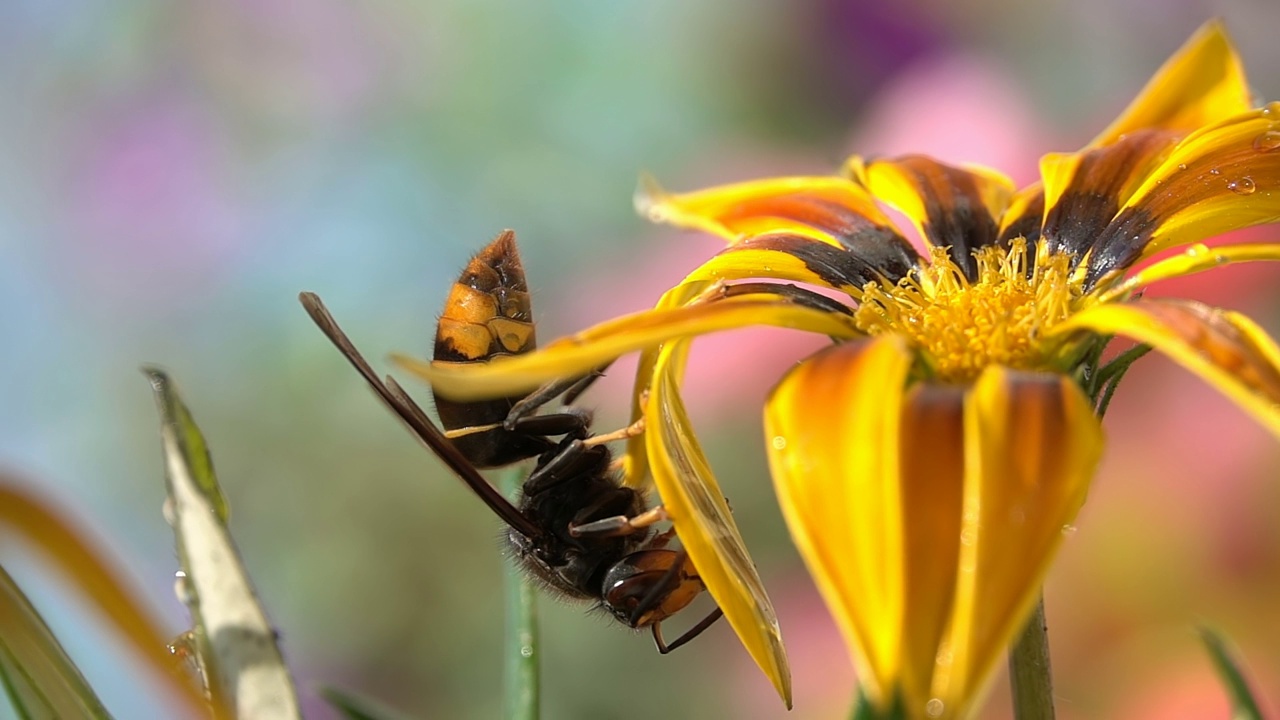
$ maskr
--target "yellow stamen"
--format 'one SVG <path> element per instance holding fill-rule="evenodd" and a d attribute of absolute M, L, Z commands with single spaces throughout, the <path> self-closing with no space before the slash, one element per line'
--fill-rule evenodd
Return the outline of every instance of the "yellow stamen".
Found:
<path fill-rule="evenodd" d="M 939 380 L 971 383 L 985 367 L 996 364 L 1017 369 L 1058 369 L 1055 356 L 1041 340 L 1045 332 L 1077 310 L 1084 295 L 1082 279 L 1071 277 L 1069 256 L 1049 253 L 1043 243 L 1036 244 L 1033 270 L 1026 241 L 1019 237 L 1007 248 L 991 246 L 976 250 L 977 280 L 969 281 L 943 248 L 931 248 L 932 263 L 895 284 L 873 282 L 864 286 L 860 305 L 855 314 L 856 325 L 869 335 L 892 332 L 904 335 L 920 350 Z"/>

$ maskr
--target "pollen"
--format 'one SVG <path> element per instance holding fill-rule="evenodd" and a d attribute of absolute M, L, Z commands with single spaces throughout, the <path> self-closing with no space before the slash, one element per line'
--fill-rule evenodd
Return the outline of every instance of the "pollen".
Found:
<path fill-rule="evenodd" d="M 931 265 L 919 268 L 898 283 L 872 282 L 863 287 L 855 319 L 859 328 L 871 335 L 893 332 L 906 337 L 919 351 L 935 375 L 943 381 L 965 382 L 974 380 L 986 366 L 995 365 L 1028 370 L 1055 369 L 1054 354 L 1041 340 L 1045 332 L 1078 309 L 1084 295 L 1082 277 L 1073 277 L 1069 255 L 1051 254 L 1041 242 L 1032 251 L 1021 237 L 1007 247 L 989 246 L 975 251 L 977 278 L 971 281 L 949 256 L 946 248 L 931 248 Z"/>

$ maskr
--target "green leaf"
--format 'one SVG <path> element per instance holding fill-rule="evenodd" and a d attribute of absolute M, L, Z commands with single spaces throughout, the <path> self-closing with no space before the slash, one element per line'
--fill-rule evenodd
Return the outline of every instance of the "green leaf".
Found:
<path fill-rule="evenodd" d="M 167 375 L 158 368 L 145 366 L 141 369 L 151 382 L 156 393 L 156 399 L 164 426 L 172 436 L 175 449 L 187 466 L 190 476 L 205 495 L 220 521 L 225 524 L 228 516 L 229 508 L 216 478 L 211 455 L 205 440 L 189 411 L 173 388 Z"/>
<path fill-rule="evenodd" d="M 1198 630 L 1209 653 L 1215 669 L 1226 688 L 1232 705 L 1232 720 L 1262 720 L 1263 716 L 1259 706 L 1241 668 L 1235 652 L 1223 635 L 1215 630 L 1207 627 L 1202 627 Z"/>
<path fill-rule="evenodd" d="M 111 717 L 40 615 L 10 575 L 0 566 L 0 681 L 21 718 L 81 718 L 91 720 L 107 720 Z"/>
<path fill-rule="evenodd" d="M 167 507 L 174 532 L 182 573 L 180 595 L 192 615 L 194 644 L 214 706 L 232 717 L 301 718 L 296 691 L 278 645 L 276 633 L 268 622 L 225 524 L 226 503 L 218 486 L 205 440 L 170 379 L 158 368 L 142 368 L 153 387 L 161 419 L 161 432 L 166 468 Z"/>
<path fill-rule="evenodd" d="M 886 709 L 879 708 L 873 704 L 861 687 L 859 687 L 857 699 L 852 716 L 852 720 L 906 720 L 905 712 L 902 706 L 901 696 L 895 694 L 892 706 Z"/>
<path fill-rule="evenodd" d="M 320 687 L 319 694 L 348 720 L 410 720 L 407 716 L 376 701 L 349 691 L 330 686 Z"/>

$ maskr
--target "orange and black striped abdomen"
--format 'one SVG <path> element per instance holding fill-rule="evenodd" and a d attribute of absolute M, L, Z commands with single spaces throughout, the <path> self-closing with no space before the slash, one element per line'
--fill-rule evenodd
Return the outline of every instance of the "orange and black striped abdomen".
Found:
<path fill-rule="evenodd" d="M 507 229 L 472 258 L 450 292 L 437 326 L 434 360 L 438 362 L 486 362 L 495 357 L 525 353 L 537 347 L 529 293 L 513 232 Z M 496 428 L 454 438 L 453 443 L 476 467 L 495 467 L 535 456 L 552 446 L 545 438 Z M 500 423 L 506 418 L 511 408 L 522 396 L 481 401 L 458 402 L 433 394 L 441 423 L 446 431 Z"/>

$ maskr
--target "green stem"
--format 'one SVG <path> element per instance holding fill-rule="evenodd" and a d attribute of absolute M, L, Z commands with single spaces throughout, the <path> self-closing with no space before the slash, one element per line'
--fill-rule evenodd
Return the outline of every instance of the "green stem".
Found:
<path fill-rule="evenodd" d="M 1009 667 L 1014 714 L 1015 720 L 1053 720 L 1054 714 L 1051 665 L 1043 593 L 1037 600 L 1034 612 L 1010 652 Z"/>
<path fill-rule="evenodd" d="M 538 632 L 536 610 L 536 592 L 521 569 L 513 563 L 509 563 L 505 574 L 504 715 L 509 720 L 538 720 L 540 713 L 540 672 L 538 656 Z M 514 498 L 520 487 L 524 473 L 517 465 L 503 472 L 499 480 L 500 489 L 509 497 Z"/>

